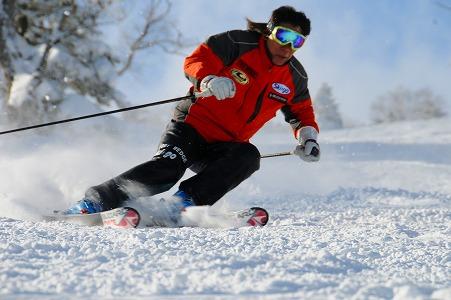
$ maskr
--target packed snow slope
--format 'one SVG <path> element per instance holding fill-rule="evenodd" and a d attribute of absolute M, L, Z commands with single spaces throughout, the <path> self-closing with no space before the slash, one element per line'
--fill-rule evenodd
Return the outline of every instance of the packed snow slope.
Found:
<path fill-rule="evenodd" d="M 219 202 L 213 208 L 219 210 L 236 209 L 253 205 L 265 207 L 272 215 L 269 224 L 263 228 L 231 228 L 216 226 L 212 228 L 144 228 L 129 230 L 81 226 L 40 220 L 40 216 L 56 209 L 62 209 L 81 198 L 85 189 L 150 158 L 155 150 L 163 127 L 126 123 L 104 129 L 95 124 L 95 136 L 87 123 L 60 127 L 46 133 L 36 131 L 0 137 L 0 299 L 138 298 L 198 299 L 451 299 L 451 119 L 405 123 L 321 132 L 322 160 L 315 164 L 306 164 L 294 156 L 264 159 L 258 172 Z M 291 150 L 295 142 L 288 128 L 273 126 L 253 140 L 263 154 Z"/>

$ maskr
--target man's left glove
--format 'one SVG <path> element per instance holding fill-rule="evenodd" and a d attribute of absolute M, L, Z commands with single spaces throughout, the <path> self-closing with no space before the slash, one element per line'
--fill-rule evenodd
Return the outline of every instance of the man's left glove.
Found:
<path fill-rule="evenodd" d="M 320 148 L 317 142 L 318 131 L 314 127 L 306 126 L 301 128 L 298 134 L 299 145 L 295 149 L 293 153 L 298 156 L 303 160 L 309 162 L 314 162 L 319 161 L 320 157 Z"/>

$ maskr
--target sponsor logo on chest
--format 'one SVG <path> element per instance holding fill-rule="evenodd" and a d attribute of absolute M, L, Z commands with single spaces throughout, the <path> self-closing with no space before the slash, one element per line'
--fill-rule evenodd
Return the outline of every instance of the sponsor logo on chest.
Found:
<path fill-rule="evenodd" d="M 232 69 L 231 72 L 232 75 L 235 80 L 239 83 L 243 85 L 249 83 L 249 79 L 246 74 L 242 71 L 238 69 Z"/>
<path fill-rule="evenodd" d="M 288 99 L 277 94 L 271 92 L 268 94 L 268 98 L 269 98 L 278 102 L 285 104 L 288 102 Z"/>
<path fill-rule="evenodd" d="M 272 88 L 278 93 L 283 95 L 287 95 L 291 93 L 291 92 L 290 88 L 285 85 L 284 84 L 275 82 L 275 83 L 272 84 Z"/>

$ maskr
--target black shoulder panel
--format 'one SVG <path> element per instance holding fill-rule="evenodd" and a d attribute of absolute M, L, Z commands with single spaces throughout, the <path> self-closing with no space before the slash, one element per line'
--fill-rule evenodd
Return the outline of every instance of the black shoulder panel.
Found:
<path fill-rule="evenodd" d="M 212 50 L 223 62 L 226 66 L 230 65 L 239 57 L 245 53 L 254 49 L 258 47 L 259 40 L 261 35 L 258 33 L 253 31 L 237 30 L 233 30 L 222 33 L 209 37 L 205 42 Z"/>
<path fill-rule="evenodd" d="M 297 59 L 293 57 L 289 63 L 290 72 L 291 72 L 295 88 L 295 95 L 293 99 L 293 103 L 297 103 L 310 98 L 308 87 L 308 77 L 306 71 L 302 65 Z"/>

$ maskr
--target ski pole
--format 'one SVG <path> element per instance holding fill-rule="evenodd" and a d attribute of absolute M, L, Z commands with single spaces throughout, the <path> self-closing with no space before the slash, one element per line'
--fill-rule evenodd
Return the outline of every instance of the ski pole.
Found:
<path fill-rule="evenodd" d="M 293 155 L 293 152 L 282 152 L 278 153 L 275 153 L 263 155 L 262 154 L 261 158 L 268 158 L 275 157 L 284 156 Z"/>
<path fill-rule="evenodd" d="M 261 158 L 266 158 L 275 157 L 284 156 L 293 155 L 295 154 L 294 151 L 290 151 L 292 152 L 285 152 L 275 153 L 263 155 L 262 154 Z M 319 150 L 315 148 L 314 147 L 311 151 L 311 154 L 314 156 L 318 156 L 319 154 Z M 304 151 L 305 147 L 303 146 L 301 146 L 301 150 Z"/>
<path fill-rule="evenodd" d="M 0 132 L 0 135 L 7 134 L 15 132 L 28 130 L 43 127 L 66 123 L 96 117 L 122 112 L 153 106 L 175 102 L 193 98 L 193 95 L 186 96 L 155 102 L 134 106 L 115 110 L 92 114 L 78 117 L 72 118 L 51 122 L 40 124 L 19 128 L 3 131 Z"/>

